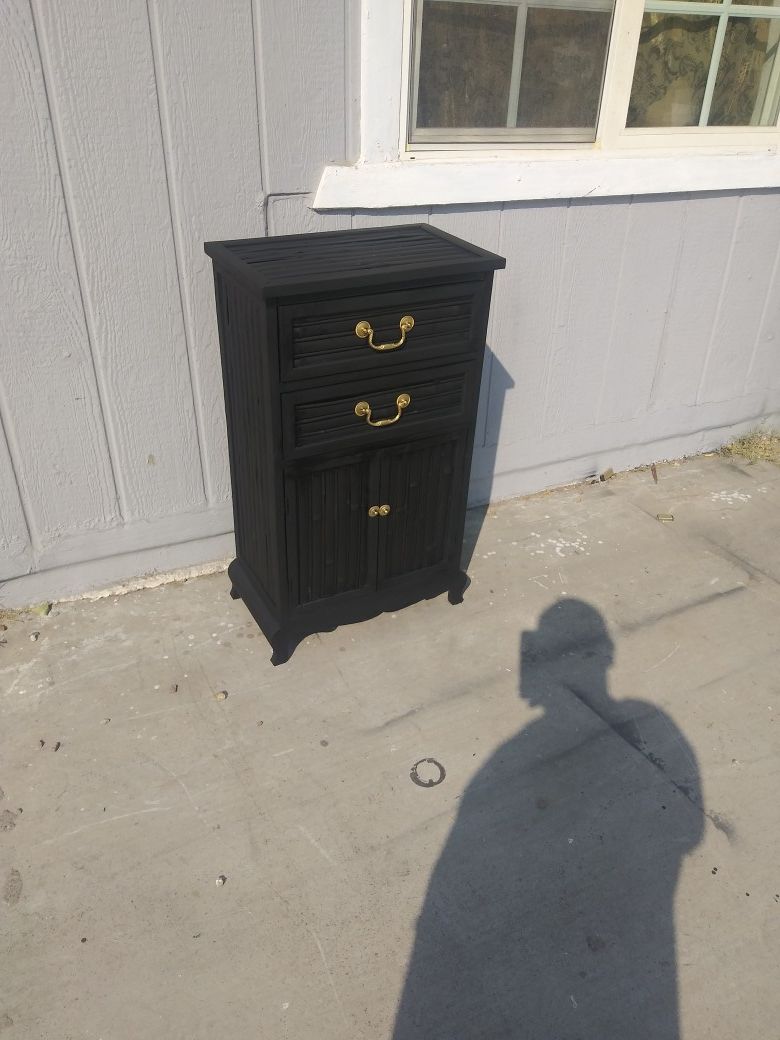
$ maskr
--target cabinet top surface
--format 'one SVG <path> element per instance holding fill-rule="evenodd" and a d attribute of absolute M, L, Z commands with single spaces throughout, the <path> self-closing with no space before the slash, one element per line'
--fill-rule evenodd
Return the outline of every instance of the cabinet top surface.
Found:
<path fill-rule="evenodd" d="M 265 295 L 272 296 L 315 291 L 321 289 L 403 282 L 422 278 L 458 276 L 495 270 L 506 266 L 503 258 L 425 224 L 386 226 L 342 231 L 204 243 L 205 252 L 217 263 L 249 280 Z"/>

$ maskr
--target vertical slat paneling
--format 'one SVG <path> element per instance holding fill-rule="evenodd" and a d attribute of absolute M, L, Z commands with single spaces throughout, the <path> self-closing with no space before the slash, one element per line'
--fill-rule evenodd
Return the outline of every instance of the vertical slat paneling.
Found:
<path fill-rule="evenodd" d="M 268 200 L 268 234 L 277 235 L 304 234 L 348 229 L 352 223 L 350 213 L 319 213 L 311 209 L 309 205 L 311 197 L 307 195 L 291 195 L 293 196 L 273 197 Z"/>
<path fill-rule="evenodd" d="M 631 421 L 640 417 L 648 408 L 659 347 L 662 338 L 669 299 L 678 263 L 685 199 L 672 197 L 661 201 L 654 198 L 632 201 L 629 212 L 629 224 L 615 307 L 615 319 L 604 374 L 600 403 L 596 413 L 598 423 Z M 594 256 L 593 263 L 600 263 L 600 259 Z"/>
<path fill-rule="evenodd" d="M 78 267 L 96 363 L 100 376 L 124 516 L 149 518 L 182 511 L 204 503 L 204 491 L 171 223 L 149 25 L 145 0 L 131 0 L 122 4 L 85 4 L 75 0 L 59 0 L 55 5 L 33 0 L 58 141 Z"/>
<path fill-rule="evenodd" d="M 265 233 L 256 90 L 254 71 L 251 6 L 243 0 L 153 0 L 149 7 L 174 235 L 208 500 L 215 502 L 228 500 L 230 493 L 223 400 L 211 289 L 211 265 L 203 250 L 203 240 L 260 236 Z"/>
<path fill-rule="evenodd" d="M 263 104 L 265 191 L 270 194 L 310 191 L 316 186 L 324 163 L 344 162 L 346 133 L 345 84 L 346 49 L 344 0 L 253 0 L 258 73 Z"/>
<path fill-rule="evenodd" d="M 702 196 L 690 198 L 686 201 L 682 224 L 683 240 L 662 341 L 658 344 L 658 358 L 651 399 L 651 407 L 659 409 L 694 404 L 717 313 L 728 287 L 724 283 L 740 200 L 737 194 L 725 196 Z M 658 220 L 666 220 L 666 213 L 661 213 Z"/>
<path fill-rule="evenodd" d="M 744 196 L 741 202 L 731 256 L 708 356 L 700 384 L 698 398 L 699 402 L 725 401 L 739 395 L 744 383 L 750 356 L 759 332 L 764 302 L 770 287 L 775 252 L 780 235 L 780 206 L 777 194 L 773 192 Z"/>
<path fill-rule="evenodd" d="M 557 435 L 562 429 L 575 429 L 595 424 L 603 375 L 615 313 L 627 229 L 629 208 L 625 200 L 603 201 L 573 200 L 569 208 L 561 273 L 561 285 L 551 342 L 543 428 L 545 436 Z"/>
<path fill-rule="evenodd" d="M 116 496 L 74 260 L 33 20 L 28 0 L 11 0 L 0 6 L 0 121 L 4 143 L 0 177 L 0 245 L 3 257 L 0 273 L 0 336 L 4 348 L 0 376 L 4 389 L 4 419 L 20 448 L 18 477 L 23 483 L 36 548 L 46 548 L 64 534 L 86 527 L 106 527 L 117 520 Z M 16 494 L 9 490 L 8 510 Z"/>
<path fill-rule="evenodd" d="M 496 384 L 496 393 L 501 397 L 494 400 L 491 379 L 491 399 L 486 428 L 486 444 L 512 444 L 522 440 L 539 439 L 544 415 L 544 395 L 555 311 L 563 262 L 567 206 L 558 202 L 544 203 L 507 205 L 502 212 L 499 253 L 508 259 L 507 266 L 497 283 L 493 301 L 493 350 L 498 360 L 514 380 L 514 386 L 507 386 L 505 381 Z"/>
<path fill-rule="evenodd" d="M 298 603 L 303 604 L 365 587 L 368 580 L 370 564 L 369 553 L 368 524 L 379 522 L 367 518 L 370 461 L 365 460 L 352 461 L 299 470 L 287 478 L 287 493 L 294 501 L 294 510 L 297 515 L 297 545 Z"/>

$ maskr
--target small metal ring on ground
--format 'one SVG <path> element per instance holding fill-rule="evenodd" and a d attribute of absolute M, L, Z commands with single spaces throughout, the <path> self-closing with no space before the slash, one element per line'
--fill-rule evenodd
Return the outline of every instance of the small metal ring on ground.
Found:
<path fill-rule="evenodd" d="M 415 762 L 410 771 L 410 778 L 416 785 L 426 788 L 437 786 L 445 779 L 446 773 L 444 768 L 439 762 L 432 758 L 424 758 Z M 421 778 L 418 772 L 418 767 L 427 763 L 437 768 L 439 772 L 438 778 L 428 780 Z"/>

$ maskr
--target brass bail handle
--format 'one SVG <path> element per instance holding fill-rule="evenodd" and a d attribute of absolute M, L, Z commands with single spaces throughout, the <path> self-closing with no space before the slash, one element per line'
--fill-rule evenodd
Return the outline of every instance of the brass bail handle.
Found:
<path fill-rule="evenodd" d="M 367 423 L 374 427 L 384 427 L 396 423 L 401 417 L 403 410 L 409 406 L 411 399 L 409 393 L 402 393 L 397 396 L 396 400 L 397 412 L 395 416 L 389 418 L 378 420 L 371 420 L 372 410 L 368 402 L 364 401 L 359 401 L 355 406 L 354 411 L 356 416 L 360 418 L 365 418 Z"/>
<path fill-rule="evenodd" d="M 414 318 L 410 315 L 405 315 L 400 319 L 399 326 L 402 335 L 399 340 L 391 343 L 377 344 L 373 341 L 374 330 L 369 322 L 364 320 L 358 322 L 355 328 L 355 334 L 362 339 L 367 339 L 370 346 L 375 350 L 380 352 L 393 350 L 400 347 L 405 343 L 406 335 L 414 326 Z"/>

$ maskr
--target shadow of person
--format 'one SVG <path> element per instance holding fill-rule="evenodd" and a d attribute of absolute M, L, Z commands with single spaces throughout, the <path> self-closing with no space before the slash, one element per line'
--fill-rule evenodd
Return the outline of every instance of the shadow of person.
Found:
<path fill-rule="evenodd" d="M 582 600 L 562 600 L 543 613 L 536 629 L 521 636 L 520 693 L 541 714 L 494 753 L 465 790 L 456 821 L 430 879 L 394 1027 L 393 1040 L 679 1040 L 673 896 L 682 859 L 701 840 L 703 810 L 695 755 L 669 716 L 648 702 L 612 699 L 606 682 L 614 648 L 600 613 Z"/>

